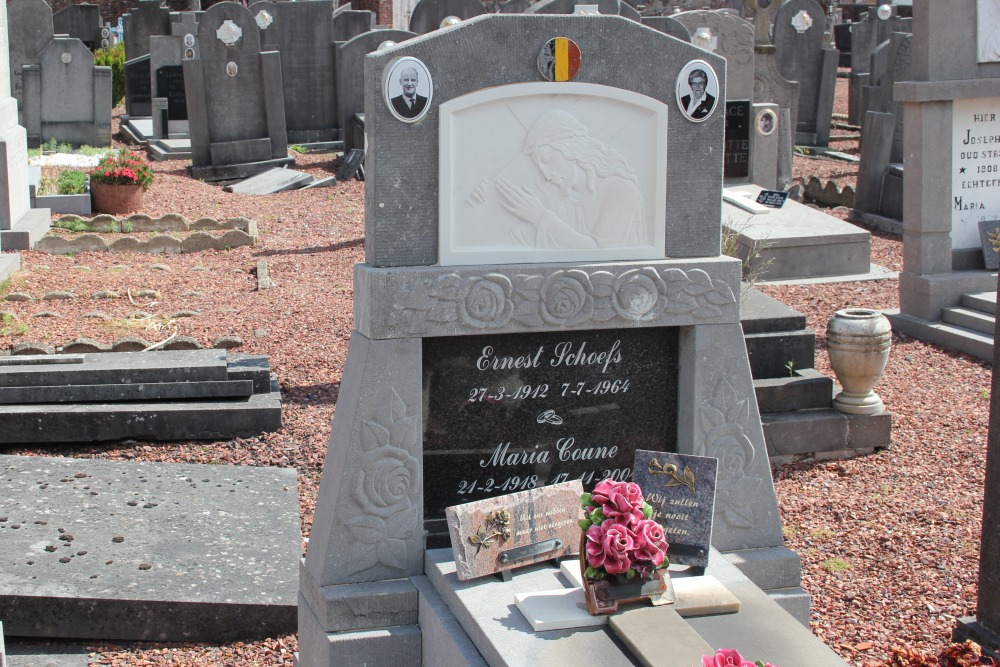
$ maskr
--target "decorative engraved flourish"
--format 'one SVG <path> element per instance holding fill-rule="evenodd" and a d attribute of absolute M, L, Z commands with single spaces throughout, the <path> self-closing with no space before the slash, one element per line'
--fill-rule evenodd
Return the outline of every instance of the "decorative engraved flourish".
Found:
<path fill-rule="evenodd" d="M 216 32 L 216 37 L 228 47 L 236 44 L 242 36 L 242 29 L 230 19 L 225 19 Z"/>
<path fill-rule="evenodd" d="M 753 501 L 764 480 L 760 477 L 748 474 L 754 455 L 753 446 L 744 430 L 750 419 L 750 404 L 748 398 L 740 399 L 736 391 L 727 378 L 723 378 L 717 386 L 712 398 L 703 402 L 699 408 L 700 427 L 705 434 L 701 442 L 700 455 L 716 457 L 719 462 L 716 508 L 716 517 L 735 528 L 750 528 L 755 525 L 754 506 Z"/>
<path fill-rule="evenodd" d="M 689 489 L 692 493 L 696 493 L 695 482 L 695 475 L 687 465 L 679 476 L 677 465 L 671 464 L 660 464 L 655 457 L 650 461 L 647 472 L 651 475 L 667 475 L 670 479 L 665 483 L 665 487 L 684 486 Z"/>
<path fill-rule="evenodd" d="M 394 568 L 405 569 L 407 557 L 406 540 L 421 523 L 416 500 L 422 486 L 420 463 L 409 453 L 420 443 L 416 416 L 407 416 L 406 405 L 394 389 L 390 389 L 379 405 L 388 405 L 389 413 L 380 420 L 363 421 L 361 427 L 361 442 L 364 450 L 352 489 L 352 496 L 362 510 L 360 514 L 348 518 L 345 523 L 355 541 L 350 550 L 351 575 L 380 563 Z"/>
<path fill-rule="evenodd" d="M 721 315 L 721 307 L 734 304 L 736 300 L 732 290 L 724 281 L 714 281 L 704 270 L 644 267 L 631 270 L 618 277 L 608 271 L 558 270 L 548 274 L 520 274 L 510 278 L 500 274 L 466 277 L 453 273 L 416 281 L 401 288 L 395 295 L 391 323 L 402 324 L 408 333 L 418 334 L 427 332 L 440 325 L 460 323 L 470 330 L 494 330 L 506 327 L 511 321 L 527 327 L 550 325 L 569 328 L 589 322 L 601 323 L 617 320 L 624 323 L 652 321 L 665 314 L 672 316 L 689 315 L 697 319 L 708 319 Z"/>

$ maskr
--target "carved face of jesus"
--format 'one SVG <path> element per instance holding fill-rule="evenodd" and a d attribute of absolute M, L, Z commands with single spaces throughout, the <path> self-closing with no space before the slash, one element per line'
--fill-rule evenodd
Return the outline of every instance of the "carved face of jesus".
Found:
<path fill-rule="evenodd" d="M 568 197 L 575 183 L 578 168 L 575 163 L 565 157 L 558 151 L 548 146 L 541 146 L 532 155 L 533 160 L 545 179 L 557 187 L 564 197 Z"/>

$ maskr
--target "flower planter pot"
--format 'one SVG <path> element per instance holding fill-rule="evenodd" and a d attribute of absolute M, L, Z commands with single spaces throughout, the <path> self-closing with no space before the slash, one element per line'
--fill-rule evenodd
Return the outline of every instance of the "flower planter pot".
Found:
<path fill-rule="evenodd" d="M 673 603 L 675 598 L 668 571 L 664 569 L 654 570 L 651 577 L 644 579 L 636 578 L 626 581 L 621 581 L 613 577 L 600 580 L 593 580 L 586 577 L 587 564 L 586 557 L 586 535 L 581 534 L 580 562 L 584 593 L 589 613 L 593 615 L 605 615 L 615 613 L 621 605 L 649 598 L 654 606 Z"/>
<path fill-rule="evenodd" d="M 95 212 L 113 214 L 124 214 L 137 212 L 141 210 L 143 202 L 143 189 L 141 184 L 121 185 L 113 185 L 91 182 L 92 207 Z"/>
<path fill-rule="evenodd" d="M 891 327 L 887 318 L 877 311 L 863 308 L 852 308 L 837 311 L 828 323 L 827 342 L 831 366 L 843 389 L 833 400 L 833 408 L 844 413 L 868 415 L 882 412 L 884 408 L 882 400 L 873 390 L 881 376 L 888 359 L 891 341 Z"/>

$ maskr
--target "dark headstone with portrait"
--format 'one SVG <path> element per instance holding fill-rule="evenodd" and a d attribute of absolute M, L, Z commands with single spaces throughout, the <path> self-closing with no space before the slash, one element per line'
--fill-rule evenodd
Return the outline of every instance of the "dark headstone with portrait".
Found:
<path fill-rule="evenodd" d="M 171 65 L 158 68 L 156 75 L 156 96 L 167 98 L 168 102 L 168 121 L 188 120 L 183 71 L 183 67 L 179 65 Z"/>
<path fill-rule="evenodd" d="M 126 113 L 130 116 L 151 116 L 152 90 L 150 72 L 150 55 L 145 55 L 126 62 L 124 67 L 125 71 L 125 93 Z"/>
<path fill-rule="evenodd" d="M 724 178 L 745 178 L 749 176 L 750 168 L 750 136 L 752 121 L 750 101 L 726 101 L 726 110 L 724 165 Z"/>
<path fill-rule="evenodd" d="M 425 501 L 425 521 L 432 540 L 447 532 L 442 520 L 447 506 L 570 480 L 580 479 L 588 491 L 602 479 L 629 480 L 635 452 L 639 449 L 675 451 L 677 434 L 670 429 L 676 418 L 677 382 L 677 328 L 652 329 L 630 331 L 556 332 L 428 339 L 423 346 Z"/>

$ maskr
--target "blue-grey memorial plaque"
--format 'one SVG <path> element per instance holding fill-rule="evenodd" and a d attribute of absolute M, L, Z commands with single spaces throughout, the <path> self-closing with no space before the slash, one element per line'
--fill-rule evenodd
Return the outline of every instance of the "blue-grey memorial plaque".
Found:
<path fill-rule="evenodd" d="M 633 471 L 633 481 L 640 486 L 646 500 L 654 510 L 654 518 L 663 526 L 669 546 L 667 554 L 671 564 L 707 567 L 712 528 L 718 459 L 659 451 L 636 450 Z"/>

